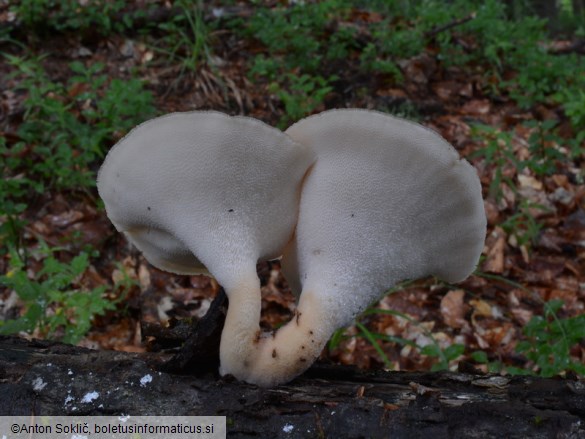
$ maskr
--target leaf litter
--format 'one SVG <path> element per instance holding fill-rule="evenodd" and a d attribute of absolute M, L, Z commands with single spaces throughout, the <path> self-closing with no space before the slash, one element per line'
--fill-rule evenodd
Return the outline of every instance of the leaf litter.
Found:
<path fill-rule="evenodd" d="M 585 306 L 585 185 L 583 181 L 583 161 L 558 160 L 552 173 L 540 176 L 528 167 L 520 169 L 517 162 L 539 159 L 529 145 L 534 131 L 523 123 L 545 115 L 562 125 L 566 122 L 552 103 L 531 111 L 518 108 L 511 99 L 493 100 L 484 93 L 491 79 L 440 63 L 431 44 L 421 54 L 398 62 L 405 81 L 399 85 L 375 75 L 359 80 L 369 93 L 347 93 L 335 89 L 325 101 L 325 107 L 379 108 L 389 102 L 407 102 L 424 115 L 424 124 L 438 131 L 477 168 L 483 186 L 488 225 L 485 247 L 477 273 L 455 287 L 430 278 L 414 282 L 385 296 L 374 307 L 379 310 L 358 318 L 371 333 L 380 335 L 379 344 L 395 370 L 430 369 L 437 359 L 421 353 L 421 348 L 436 343 L 442 350 L 458 343 L 466 346 L 465 353 L 447 362 L 451 368 L 477 350 L 485 351 L 489 360 L 529 368 L 529 361 L 515 352 L 516 343 L 523 338 L 523 329 L 533 317 L 544 313 L 544 303 L 559 298 L 564 304 L 558 314 L 564 318 L 583 315 Z M 220 288 L 215 281 L 203 276 L 178 276 L 155 269 L 113 229 L 93 192 L 64 191 L 46 194 L 31 200 L 22 217 L 28 221 L 20 241 L 33 253 L 41 240 L 60 249 L 56 255 L 65 262 L 89 244 L 100 255 L 75 283 L 90 288 L 106 284 L 109 299 L 122 299 L 117 310 L 95 318 L 91 332 L 79 343 L 88 347 L 141 352 L 148 346 L 142 335 L 143 322 L 166 325 L 172 319 L 201 318 Z M 255 117 L 275 126 L 284 107 L 265 81 L 253 82 L 246 74 L 249 57 L 266 50 L 256 40 L 241 40 L 228 29 L 222 29 L 222 43 L 214 43 L 214 59 L 203 63 L 195 72 L 184 72 L 180 64 L 170 64 L 148 44 L 113 34 L 88 43 L 67 34 L 48 39 L 42 53 L 51 53 L 42 63 L 55 78 L 70 75 L 68 63 L 75 59 L 104 64 L 108 77 L 126 79 L 133 70 L 148 84 L 160 112 L 210 109 Z M 294 299 L 276 261 L 258 264 L 262 285 L 262 328 L 274 328 L 294 316 Z M 324 351 L 321 359 L 368 368 L 389 366 L 355 324 L 345 329 L 339 342 Z M 16 142 L 16 129 L 22 121 L 24 94 L 18 92 L 19 75 L 0 81 L 0 133 L 10 145 Z M 513 132 L 508 156 L 498 165 L 475 153 L 486 146 L 486 140 L 473 138 L 474 126 L 479 123 L 494 127 L 496 133 Z M 0 286 L 1 318 L 15 318 L 22 310 L 12 291 Z M 347 23 L 367 37 L 366 23 L 380 21 L 379 14 L 357 10 Z M 585 357 L 585 339 L 571 350 L 572 357 L 582 362 Z M 354 70 L 350 67 L 335 73 L 350 84 Z M 6 273 L 10 264 L 7 255 L 0 258 L 0 271 Z M 0 21 L 15 20 L 5 9 L 0 9 Z M 0 58 L 0 73 L 12 71 L 4 58 Z M 34 272 L 42 268 L 32 257 L 27 270 Z M 84 83 L 69 91 L 72 97 L 84 92 Z M 544 147 L 562 151 L 562 147 L 550 141 Z M 10 46 L 8 50 L 21 55 L 20 49 Z M 497 140 L 501 149 L 507 148 L 501 138 Z M 475 366 L 487 371 L 486 363 Z"/>

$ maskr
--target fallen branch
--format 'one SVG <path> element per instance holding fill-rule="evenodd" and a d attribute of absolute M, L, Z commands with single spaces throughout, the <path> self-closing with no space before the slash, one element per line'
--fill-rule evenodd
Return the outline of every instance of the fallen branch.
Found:
<path fill-rule="evenodd" d="M 46 341 L 28 341 L 13 337 L 0 337 L 0 415 L 113 415 L 122 414 L 145 415 L 216 415 L 228 417 L 229 437 L 282 437 L 284 426 L 290 438 L 311 437 L 430 437 L 437 439 L 456 437 L 562 437 L 583 437 L 585 433 L 585 382 L 577 379 L 546 379 L 530 377 L 506 377 L 473 373 L 451 373 L 362 372 L 353 368 L 316 364 L 302 376 L 287 385 L 266 389 L 219 377 L 214 373 L 198 376 L 175 375 L 155 370 L 164 360 L 159 356 L 107 351 L 97 351 Z M 98 396 L 87 402 L 82 399 L 88 392 Z"/>
<path fill-rule="evenodd" d="M 444 25 L 436 27 L 424 33 L 424 36 L 429 39 L 433 38 L 440 33 L 458 26 L 470 21 L 476 17 L 476 13 L 473 12 L 467 16 L 460 19 L 454 20 Z"/>

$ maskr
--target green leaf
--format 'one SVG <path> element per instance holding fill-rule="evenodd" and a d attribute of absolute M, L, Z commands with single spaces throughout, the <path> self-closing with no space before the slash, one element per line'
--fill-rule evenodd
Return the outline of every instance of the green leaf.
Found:
<path fill-rule="evenodd" d="M 465 350 L 465 346 L 461 344 L 453 344 L 449 346 L 443 351 L 445 356 L 448 361 L 454 360 L 463 354 Z"/>
<path fill-rule="evenodd" d="M 421 354 L 433 357 L 440 357 L 442 353 L 441 352 L 440 347 L 436 344 L 431 344 L 424 346 L 421 350 Z"/>
<path fill-rule="evenodd" d="M 488 362 L 488 356 L 486 352 L 482 351 L 475 351 L 471 353 L 471 358 L 476 362 L 482 364 L 487 364 Z"/>

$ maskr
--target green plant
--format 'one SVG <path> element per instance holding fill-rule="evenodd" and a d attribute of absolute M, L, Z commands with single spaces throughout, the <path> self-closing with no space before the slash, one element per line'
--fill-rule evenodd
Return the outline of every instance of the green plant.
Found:
<path fill-rule="evenodd" d="M 42 193 L 48 188 L 60 190 L 68 188 L 87 188 L 95 185 L 94 162 L 103 156 L 107 145 L 118 138 L 131 127 L 154 113 L 151 94 L 143 89 L 141 81 L 134 79 L 123 81 L 115 79 L 107 83 L 107 76 L 101 73 L 104 65 L 98 64 L 86 66 L 80 62 L 74 62 L 69 66 L 74 74 L 66 83 L 52 81 L 42 67 L 42 58 L 28 59 L 5 54 L 6 59 L 15 69 L 13 76 L 22 78 L 19 87 L 26 92 L 24 120 L 18 128 L 16 142 L 0 144 L 0 165 L 6 177 L 0 184 L 0 199 L 12 200 L 0 207 L 0 214 L 15 214 L 23 209 L 25 196 L 31 192 Z"/>
<path fill-rule="evenodd" d="M 523 333 L 528 339 L 518 343 L 516 351 L 524 356 L 531 362 L 529 370 L 508 367 L 506 371 L 516 374 L 525 374 L 533 372 L 545 377 L 550 377 L 568 371 L 572 371 L 581 375 L 585 375 L 585 365 L 571 358 L 571 349 L 585 339 L 585 315 L 568 318 L 559 318 L 558 314 L 563 305 L 563 300 L 551 300 L 545 304 L 543 316 L 534 316 L 524 328 Z"/>
<path fill-rule="evenodd" d="M 581 0 L 559 0 L 557 3 L 558 16 L 556 22 L 554 23 L 554 31 L 563 35 L 563 36 L 568 35 L 575 34 L 578 36 L 582 36 L 585 29 L 584 25 L 585 21 L 585 3 Z"/>
<path fill-rule="evenodd" d="M 356 321 L 355 324 L 361 335 L 373 346 L 381 360 L 382 360 L 386 369 L 394 369 L 391 362 L 377 340 L 383 339 L 383 336 L 380 334 L 376 334 L 370 331 L 365 325 L 358 321 Z"/>
<path fill-rule="evenodd" d="M 279 60 L 267 56 L 263 54 L 260 54 L 253 58 L 251 69 L 249 71 L 249 77 L 262 77 L 271 81 L 275 81 L 281 66 L 280 65 Z"/>
<path fill-rule="evenodd" d="M 376 72 L 390 75 L 397 83 L 403 80 L 403 76 L 401 71 L 396 62 L 379 51 L 378 47 L 373 42 L 369 42 L 363 49 L 360 56 L 360 66 L 367 72 Z"/>
<path fill-rule="evenodd" d="M 504 184 L 511 188 L 515 187 L 513 180 L 504 171 L 509 168 L 516 169 L 520 167 L 519 162 L 514 153 L 512 145 L 513 133 L 505 131 L 486 125 L 477 124 L 473 126 L 471 133 L 473 138 L 482 142 L 483 146 L 475 150 L 471 155 L 472 158 L 477 157 L 483 157 L 487 165 L 494 165 L 494 171 L 489 188 L 489 195 L 498 201 L 503 197 L 502 186 Z"/>
<path fill-rule="evenodd" d="M 555 129 L 558 121 L 552 120 L 546 120 L 544 121 L 527 121 L 524 125 L 530 128 L 532 131 L 528 139 L 529 150 L 530 154 L 528 158 L 523 161 L 521 165 L 528 168 L 537 175 L 551 175 L 555 173 L 559 167 L 559 163 L 566 161 L 569 158 L 559 150 L 558 144 L 562 143 L 562 139 L 557 135 Z"/>
<path fill-rule="evenodd" d="M 279 124 L 282 128 L 292 121 L 296 121 L 309 114 L 322 104 L 324 99 L 333 89 L 329 84 L 337 78 L 333 76 L 326 79 L 320 76 L 311 76 L 306 74 L 299 76 L 288 74 L 288 89 L 284 89 L 277 83 L 272 83 L 268 90 L 277 95 L 283 103 L 285 107 L 285 114 Z"/>
<path fill-rule="evenodd" d="M 435 343 L 423 347 L 421 350 L 421 354 L 435 358 L 439 361 L 432 365 L 431 370 L 433 371 L 448 370 L 450 362 L 455 360 L 465 353 L 465 345 L 455 343 L 443 349 L 437 344 Z"/>
<path fill-rule="evenodd" d="M 542 303 L 544 312 L 542 316 L 534 315 L 522 330 L 526 339 L 518 343 L 515 350 L 519 354 L 524 356 L 528 361 L 525 368 L 504 365 L 501 361 L 489 361 L 488 355 L 482 351 L 474 351 L 471 356 L 477 363 L 488 365 L 488 371 L 498 373 L 505 371 L 511 374 L 522 375 L 533 374 L 548 377 L 570 371 L 585 376 L 585 365 L 571 357 L 571 350 L 582 343 L 585 338 L 585 314 L 564 318 L 558 317 L 563 306 L 563 301 L 556 299 L 545 303 L 538 294 L 519 283 L 502 276 L 488 273 L 476 272 L 476 275 L 492 281 L 501 282 L 529 294 L 536 301 Z"/>
<path fill-rule="evenodd" d="M 513 214 L 509 216 L 501 223 L 501 227 L 505 230 L 508 235 L 512 235 L 516 237 L 518 245 L 523 246 L 527 246 L 531 244 L 535 244 L 543 225 L 539 222 L 537 220 L 531 211 L 537 209 L 547 211 L 546 207 L 536 204 L 524 199 L 520 203 Z"/>
<path fill-rule="evenodd" d="M 247 38 L 252 38 L 263 45 L 264 50 L 256 54 L 251 60 L 248 77 L 255 81 L 266 81 L 269 92 L 274 94 L 282 101 L 286 114 L 281 117 L 279 124 L 282 127 L 311 113 L 323 103 L 325 96 L 333 90 L 332 83 L 338 79 L 333 72 L 339 70 L 333 66 L 346 62 L 356 45 L 356 30 L 349 26 L 335 26 L 336 21 L 342 20 L 349 14 L 351 2 L 347 0 L 326 0 L 321 2 L 299 3 L 287 7 L 281 6 L 272 8 L 259 7 L 249 21 L 232 20 L 229 25 L 234 31 Z"/>
<path fill-rule="evenodd" d="M 572 159 L 578 161 L 585 156 L 585 129 L 576 133 L 574 138 L 566 140 L 564 143 L 568 150 Z M 576 177 L 579 184 L 583 184 L 585 177 L 585 172 L 582 168 L 581 170 L 577 172 Z"/>
<path fill-rule="evenodd" d="M 576 112 L 575 121 L 579 121 L 580 106 L 569 104 L 583 88 L 584 76 L 574 74 L 585 70 L 585 60 L 581 56 L 567 55 L 562 57 L 556 56 L 542 43 L 548 40 L 547 31 L 547 20 L 536 16 L 528 2 L 515 2 L 512 8 L 500 0 L 477 1 L 455 0 L 450 2 L 428 1 L 398 2 L 372 2 L 369 6 L 383 13 L 384 20 L 369 24 L 369 30 L 372 37 L 361 52 L 362 67 L 369 71 L 392 74 L 395 80 L 401 80 L 400 70 L 396 64 L 397 60 L 410 58 L 424 51 L 426 45 L 432 42 L 438 59 L 446 65 L 457 65 L 476 70 L 480 68 L 485 77 L 486 91 L 492 94 L 509 96 L 525 109 L 537 103 L 550 103 L 556 95 L 569 113 Z M 568 88 L 577 92 L 564 95 L 562 90 Z M 454 26 L 448 26 L 458 20 L 462 22 Z M 561 11 L 566 15 L 567 7 L 562 7 Z"/>
<path fill-rule="evenodd" d="M 585 131 L 585 91 L 579 87 L 564 87 L 557 93 L 556 97 L 557 101 L 563 105 L 565 113 L 570 120 L 574 128 L 579 131 Z M 583 81 L 585 84 L 585 79 Z"/>
<path fill-rule="evenodd" d="M 156 50 L 165 54 L 172 60 L 180 62 L 183 70 L 195 71 L 201 64 L 206 62 L 211 57 L 210 40 L 214 22 L 208 23 L 204 20 L 203 13 L 203 2 L 200 0 L 196 1 L 180 0 L 174 3 L 183 12 L 174 16 L 171 21 L 162 23 L 158 26 L 165 34 L 159 41 L 161 43 L 156 45 Z"/>
<path fill-rule="evenodd" d="M 412 121 L 416 121 L 420 122 L 423 118 L 415 104 L 412 102 L 407 100 L 402 102 L 398 102 L 390 107 L 390 105 L 377 109 L 380 111 L 388 113 L 397 117 L 408 119 Z"/>
<path fill-rule="evenodd" d="M 423 16 L 428 30 L 431 22 L 435 26 L 451 22 L 454 18 L 473 17 L 451 31 L 443 31 L 436 35 L 440 52 L 439 58 L 449 65 L 480 66 L 486 78 L 494 78 L 495 80 L 485 82 L 492 85 L 491 94 L 508 94 L 523 107 L 527 108 L 537 102 L 543 102 L 557 89 L 559 70 L 559 66 L 555 59 L 546 52 L 539 43 L 546 39 L 546 20 L 536 17 L 528 9 L 511 21 L 505 3 L 498 0 L 489 0 L 484 2 L 455 1 L 450 4 L 448 15 L 438 14 L 436 10 L 440 2 L 431 2 L 432 8 L 422 7 L 419 11 Z M 468 43 L 462 46 L 460 38 Z M 441 16 L 440 20 L 435 19 L 434 15 Z"/>
<path fill-rule="evenodd" d="M 372 41 L 366 45 L 361 54 L 361 61 L 366 63 L 365 68 L 370 71 L 378 71 L 382 73 L 392 73 L 398 79 L 402 79 L 401 74 L 396 62 L 400 59 L 405 59 L 410 58 L 419 54 L 423 51 L 425 42 L 422 26 L 413 24 L 408 18 L 404 17 L 401 19 L 397 18 L 384 20 L 378 23 L 373 23 L 370 27 L 372 34 Z"/>
<path fill-rule="evenodd" d="M 1 215 L 17 215 L 25 210 L 26 204 L 14 200 L 22 197 L 25 193 L 22 187 L 26 182 L 18 176 L 9 176 L 9 169 L 15 168 L 19 163 L 19 158 L 11 156 L 11 152 L 6 144 L 6 139 L 0 136 L 0 169 L 4 178 L 0 179 L 0 206 L 2 206 Z"/>
<path fill-rule="evenodd" d="M 433 358 L 437 361 L 432 365 L 432 371 L 444 370 L 448 370 L 451 362 L 455 360 L 464 353 L 465 346 L 458 344 L 454 344 L 443 348 L 438 342 L 430 331 L 426 329 L 418 322 L 408 315 L 398 311 L 370 307 L 363 312 L 354 322 L 355 326 L 358 331 L 357 335 L 367 340 L 375 350 L 386 369 L 393 369 L 392 363 L 386 354 L 380 342 L 390 343 L 405 346 L 410 346 L 420 351 L 421 355 L 425 355 Z M 424 346 L 417 345 L 414 341 L 394 336 L 384 334 L 380 334 L 369 330 L 367 326 L 361 321 L 375 315 L 388 315 L 404 319 L 413 324 L 421 327 L 424 334 L 430 343 Z M 346 328 L 342 328 L 334 332 L 328 344 L 328 349 L 333 351 L 346 337 L 344 334 Z M 407 286 L 410 282 L 406 282 L 391 289 L 387 294 L 395 292 Z"/>
<path fill-rule="evenodd" d="M 0 251 L 4 253 L 8 243 L 14 246 L 18 246 L 20 232 L 25 222 L 20 219 L 20 214 L 25 211 L 27 205 L 23 200 L 26 193 L 26 180 L 17 175 L 14 176 L 10 175 L 10 170 L 16 168 L 19 163 L 19 159 L 15 157 L 11 157 L 11 151 L 7 148 L 5 137 L 0 137 L 0 173 L 4 176 L 0 181 Z"/>
<path fill-rule="evenodd" d="M 506 372 L 512 374 L 535 374 L 548 377 L 570 371 L 585 376 L 585 365 L 571 357 L 571 350 L 585 340 L 585 315 L 567 318 L 558 317 L 564 302 L 557 300 L 543 302 L 540 296 L 517 282 L 501 276 L 477 271 L 475 275 L 493 281 L 501 282 L 526 292 L 543 304 L 544 316 L 534 316 L 523 329 L 523 334 L 527 338 L 516 345 L 516 352 L 525 357 L 528 361 L 524 369 L 507 365 L 498 360 L 491 360 L 485 351 L 473 351 L 468 354 L 471 359 L 477 363 L 486 365 L 489 372 L 494 373 Z M 432 371 L 447 370 L 452 362 L 465 354 L 466 346 L 456 343 L 443 348 L 429 331 L 421 326 L 425 335 L 430 343 L 424 346 L 419 346 L 415 342 L 398 337 L 379 334 L 369 330 L 363 320 L 369 317 L 382 314 L 402 318 L 416 325 L 420 324 L 409 316 L 398 311 L 371 307 L 365 310 L 356 320 L 357 335 L 367 340 L 374 348 L 387 369 L 391 369 L 392 365 L 380 342 L 393 343 L 418 349 L 420 353 L 436 360 L 432 367 Z M 333 350 L 347 337 L 345 333 L 346 329 L 342 327 L 333 334 L 328 344 L 328 349 Z M 388 295 L 408 287 L 411 282 L 406 282 L 389 290 Z"/>
<path fill-rule="evenodd" d="M 532 121 L 526 122 L 525 126 L 531 129 L 531 133 L 528 137 L 528 155 L 521 158 L 515 152 L 512 141 L 515 135 L 514 131 L 502 131 L 496 128 L 483 125 L 477 125 L 472 128 L 472 135 L 483 143 L 482 147 L 475 150 L 471 157 L 482 157 L 488 166 L 492 166 L 492 176 L 489 188 L 489 195 L 499 202 L 503 195 L 504 186 L 517 195 L 518 199 L 516 205 L 512 206 L 513 212 L 500 224 L 507 233 L 516 237 L 519 245 L 525 245 L 534 244 L 543 226 L 535 216 L 535 210 L 547 211 L 546 207 L 521 196 L 512 177 L 517 172 L 527 168 L 536 175 L 550 175 L 556 172 L 560 164 L 568 159 L 567 154 L 562 153 L 558 145 L 564 142 L 555 132 L 556 121 L 547 120 L 542 122 Z"/>
<path fill-rule="evenodd" d="M 494 75 L 499 79 L 497 87 L 501 93 L 507 94 L 523 108 L 528 108 L 537 103 L 549 103 L 561 88 L 561 84 L 575 84 L 574 90 L 582 89 L 583 75 L 574 75 L 584 70 L 585 62 L 581 57 L 570 55 L 559 57 L 550 52 L 542 42 L 548 40 L 546 30 L 547 20 L 536 17 L 529 10 L 512 22 L 508 19 L 503 2 L 493 0 L 485 3 L 478 11 L 477 17 L 464 27 L 479 39 L 479 50 L 475 51 L 474 62 L 482 62 L 476 56 L 483 56 L 492 67 L 486 74 Z"/>
<path fill-rule="evenodd" d="M 493 166 L 494 170 L 489 189 L 489 194 L 499 201 L 502 195 L 502 184 L 507 185 L 510 189 L 515 190 L 515 184 L 507 171 L 528 169 L 536 175 L 551 175 L 557 171 L 560 163 L 567 161 L 569 157 L 559 149 L 559 145 L 565 143 L 565 140 L 559 137 L 555 130 L 557 122 L 553 120 L 529 121 L 523 125 L 530 129 L 531 133 L 528 138 L 528 155 L 521 158 L 517 155 L 513 147 L 514 131 L 503 131 L 497 128 L 479 124 L 472 126 L 472 136 L 475 140 L 479 140 L 483 145 L 472 153 L 470 157 L 482 157 L 488 166 Z"/>
<path fill-rule="evenodd" d="M 106 287 L 102 286 L 91 289 L 83 287 L 80 280 L 89 266 L 88 253 L 79 254 L 66 264 L 53 257 L 58 248 L 49 248 L 46 244 L 41 243 L 38 256 L 42 259 L 42 268 L 30 278 L 26 265 L 14 247 L 10 252 L 11 267 L 7 274 L 0 277 L 0 283 L 15 291 L 23 302 L 26 312 L 17 319 L 0 322 L 0 334 L 10 334 L 22 331 L 31 332 L 36 330 L 43 336 L 75 344 L 89 331 L 93 318 L 97 315 L 103 315 L 106 311 L 115 309 L 115 304 L 103 298 Z"/>
<path fill-rule="evenodd" d="M 414 325 L 418 325 L 422 328 L 425 335 L 430 343 L 423 346 L 418 345 L 414 342 L 397 337 L 390 337 L 378 334 L 376 338 L 400 344 L 413 346 L 419 350 L 421 354 L 434 358 L 436 361 L 431 367 L 432 371 L 449 370 L 449 363 L 463 354 L 465 347 L 460 344 L 454 344 L 444 348 L 438 343 L 433 334 L 418 322 L 406 314 L 392 310 L 379 309 L 375 308 L 369 308 L 362 314 L 365 316 L 370 315 L 383 314 L 396 316 L 409 321 Z M 372 337 L 365 337 L 370 341 Z"/>
<path fill-rule="evenodd" d="M 343 18 L 348 13 L 349 3 L 344 0 L 326 0 L 321 2 L 309 3 L 300 3 L 287 7 L 268 8 L 264 7 L 258 8 L 256 12 L 251 18 L 247 26 L 242 26 L 242 21 L 232 22 L 232 28 L 245 36 L 255 38 L 266 46 L 269 58 L 279 60 L 282 71 L 288 71 L 299 68 L 303 73 L 312 74 L 320 70 L 323 61 L 343 58 L 347 56 L 348 50 L 354 43 L 354 31 L 347 28 L 341 28 L 331 32 L 329 24 L 336 18 Z"/>
<path fill-rule="evenodd" d="M 11 9 L 27 28 L 39 32 L 52 30 L 63 31 L 95 30 L 105 35 L 114 30 L 120 31 L 131 25 L 132 21 L 130 15 L 124 14 L 122 20 L 116 19 L 115 15 L 121 12 L 125 5 L 124 0 L 91 0 L 83 2 L 76 0 L 21 0 L 12 2 Z"/>

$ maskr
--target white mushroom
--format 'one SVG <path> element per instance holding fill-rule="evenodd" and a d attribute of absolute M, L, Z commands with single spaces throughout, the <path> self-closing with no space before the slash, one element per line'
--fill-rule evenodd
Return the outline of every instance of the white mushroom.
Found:
<path fill-rule="evenodd" d="M 422 126 L 377 112 L 361 110 L 332 110 L 301 120 L 286 131 L 294 140 L 312 148 L 318 157 L 303 185 L 296 237 L 283 256 L 283 269 L 292 286 L 302 287 L 298 309 L 298 317 L 277 333 L 274 345 L 278 367 L 270 368 L 259 362 L 257 372 L 248 369 L 245 380 L 267 385 L 288 381 L 306 369 L 318 355 L 334 330 L 347 324 L 362 310 L 398 281 L 434 275 L 450 282 L 462 281 L 474 270 L 483 247 L 486 229 L 486 222 L 479 179 L 473 167 L 459 157 L 455 149 L 438 135 Z"/>
<path fill-rule="evenodd" d="M 213 113 L 176 114 L 151 121 L 136 128 L 109 153 L 98 177 L 98 187 L 112 222 L 132 240 L 157 267 L 180 273 L 194 273 L 200 260 L 225 288 L 230 303 L 220 346 L 221 373 L 264 386 L 283 383 L 303 372 L 317 357 L 333 331 L 347 322 L 398 280 L 434 274 L 450 281 L 460 281 L 472 271 L 482 250 L 486 224 L 479 181 L 471 165 L 459 158 L 455 150 L 436 134 L 415 124 L 370 111 L 337 110 L 310 117 L 292 126 L 287 132 L 298 143 L 256 121 Z M 303 183 L 296 237 L 287 247 L 283 263 L 292 284 L 302 288 L 296 317 L 272 335 L 262 335 L 259 329 L 260 307 L 260 285 L 254 268 L 257 260 L 277 256 L 290 238 L 296 220 L 300 182 L 315 158 L 302 144 L 318 156 Z"/>
<path fill-rule="evenodd" d="M 251 118 L 229 116 L 215 112 L 174 113 L 151 120 L 136 127 L 109 152 L 99 172 L 97 185 L 110 219 L 118 230 L 124 233 L 143 253 L 152 264 L 164 270 L 184 274 L 198 273 L 204 265 L 224 288 L 229 300 L 229 308 L 221 344 L 221 359 L 228 373 L 233 362 L 244 365 L 252 361 L 253 347 L 258 336 L 261 305 L 260 283 L 256 273 L 256 261 L 278 257 L 292 236 L 297 218 L 301 181 L 315 157 L 309 149 L 296 143 L 280 131 Z"/>

